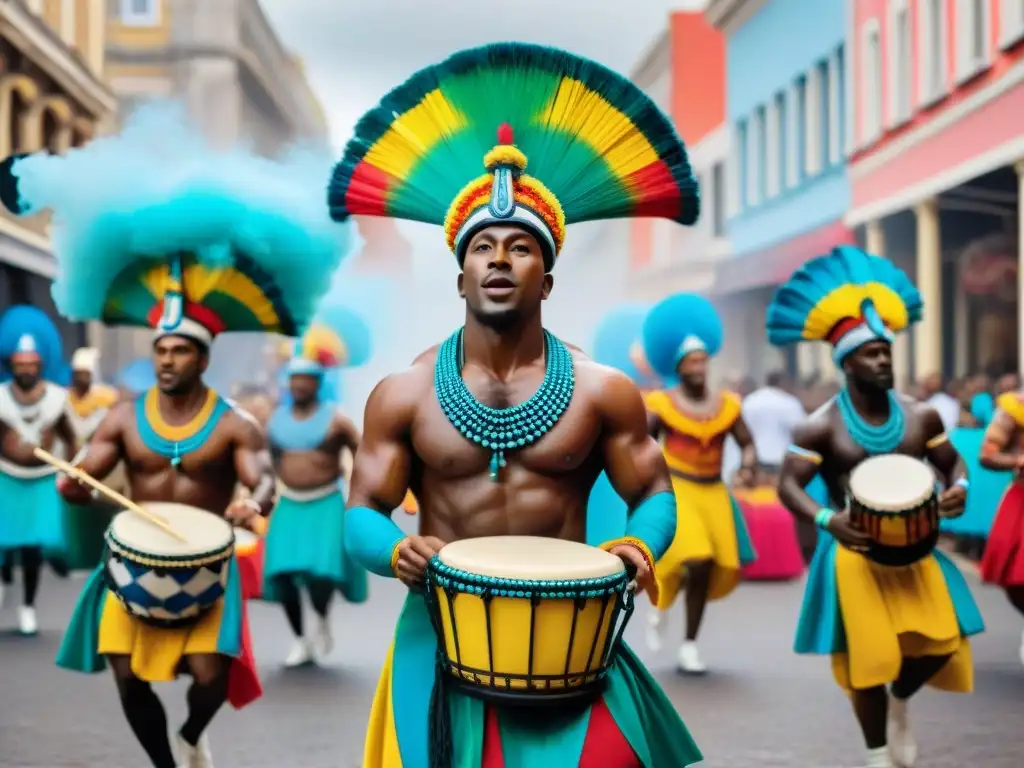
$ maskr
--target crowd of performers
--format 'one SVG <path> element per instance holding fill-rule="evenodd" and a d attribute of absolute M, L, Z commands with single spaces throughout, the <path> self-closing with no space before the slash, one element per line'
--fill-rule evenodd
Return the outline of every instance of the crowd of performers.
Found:
<path fill-rule="evenodd" d="M 369 717 L 363 765 L 369 768 L 517 768 L 536 765 L 672 768 L 700 763 L 702 755 L 679 715 L 619 632 L 642 594 L 651 602 L 648 641 L 657 649 L 675 603 L 682 602 L 686 636 L 677 657 L 683 673 L 707 671 L 696 646 L 707 603 L 729 595 L 758 555 L 744 512 L 722 478 L 724 445 L 731 436 L 743 452 L 738 484 L 753 486 L 760 469 L 738 396 L 711 387 L 708 365 L 723 343 L 722 322 L 711 304 L 697 295 L 672 295 L 653 307 L 624 309 L 595 340 L 593 358 L 544 329 L 540 315 L 570 223 L 656 215 L 690 226 L 699 215 L 699 193 L 682 144 L 667 118 L 630 82 L 594 62 L 531 44 L 499 44 L 461 52 L 412 76 L 361 119 L 339 163 L 296 153 L 278 161 L 202 148 L 178 111 L 152 107 L 140 111 L 122 133 L 61 156 L 16 157 L 4 162 L 0 196 L 15 214 L 54 211 L 60 272 L 53 290 L 58 310 L 71 320 L 153 328 L 153 386 L 119 402 L 91 380 L 96 355 L 82 350 L 66 374 L 54 326 L 36 309 L 15 307 L 0 321 L 0 354 L 11 380 L 0 386 L 0 550 L 24 573 L 20 631 L 35 633 L 34 601 L 42 562 L 59 562 L 70 505 L 92 505 L 123 466 L 125 498 L 105 533 L 105 550 L 67 625 L 57 664 L 87 674 L 110 667 L 128 724 L 156 768 L 213 766 L 206 729 L 225 701 L 240 709 L 261 695 L 246 617 L 248 598 L 279 601 L 297 641 L 284 663 L 298 665 L 331 652 L 328 609 L 336 591 L 355 604 L 367 600 L 367 571 L 409 586 Z M 913 283 L 889 262 L 846 245 L 803 266 L 778 292 L 766 319 L 771 344 L 828 343 L 845 386 L 800 425 L 778 473 L 778 497 L 797 519 L 820 530 L 796 632 L 796 652 L 830 656 L 834 680 L 850 697 L 872 768 L 913 767 L 918 756 L 906 703 L 924 685 L 966 693 L 973 683 L 969 638 L 984 627 L 963 576 L 935 545 L 942 519 L 962 516 L 970 487 L 967 470 L 933 408 L 893 392 L 891 344 L 924 311 Z M 440 225 L 458 265 L 457 292 L 467 308 L 463 327 L 378 384 L 366 403 L 362 435 L 331 400 L 327 371 L 365 359 L 358 319 L 326 311 L 320 299 L 349 246 L 349 217 L 386 216 Z M 203 383 L 215 336 L 256 331 L 297 339 L 287 370 L 287 395 L 259 418 Z M 982 572 L 1024 612 L 1024 491 L 1013 485 L 994 524 Z M 1011 394 L 1000 400 L 979 459 L 992 470 L 1019 470 L 1024 403 Z M 154 684 L 189 674 L 188 717 L 172 736 Z M 418 534 L 408 536 L 391 517 L 399 509 L 417 513 Z M 346 501 L 341 485 L 346 454 L 354 454 Z M 302 594 L 317 614 L 315 630 L 307 633 Z M 62 442 L 69 465 L 49 453 Z"/>

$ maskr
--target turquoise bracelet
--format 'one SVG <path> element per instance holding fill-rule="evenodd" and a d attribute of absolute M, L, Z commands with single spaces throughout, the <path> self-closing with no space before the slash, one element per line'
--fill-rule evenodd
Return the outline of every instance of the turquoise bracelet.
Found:
<path fill-rule="evenodd" d="M 826 508 L 821 508 L 816 514 L 814 518 L 816 525 L 822 530 L 826 530 L 827 532 L 829 522 L 836 514 L 833 510 Z"/>
<path fill-rule="evenodd" d="M 963 487 L 965 491 L 969 491 L 970 483 L 968 477 L 961 477 L 953 484 L 955 485 Z"/>

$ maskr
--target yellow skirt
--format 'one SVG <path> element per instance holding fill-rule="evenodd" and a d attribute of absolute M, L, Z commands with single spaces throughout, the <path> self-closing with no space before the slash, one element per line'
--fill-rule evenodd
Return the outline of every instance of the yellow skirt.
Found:
<path fill-rule="evenodd" d="M 106 593 L 99 628 L 98 654 L 130 655 L 132 672 L 139 678 L 149 682 L 169 682 L 176 678 L 181 660 L 186 655 L 219 653 L 218 646 L 224 611 L 224 600 L 219 601 L 200 617 L 197 622 L 186 627 L 167 629 L 148 625 L 131 616 L 113 593 Z"/>
<path fill-rule="evenodd" d="M 839 605 L 846 636 L 847 652 L 832 654 L 832 669 L 837 683 L 846 690 L 871 688 L 891 683 L 898 677 L 903 657 L 938 656 L 952 654 L 950 661 L 927 683 L 937 689 L 953 692 L 970 692 L 973 687 L 973 668 L 969 641 L 962 637 L 952 598 L 938 562 L 933 555 L 906 567 L 882 566 L 843 547 L 838 547 L 835 556 L 835 571 Z"/>
<path fill-rule="evenodd" d="M 741 578 L 741 567 L 737 535 L 731 499 L 724 483 L 699 483 L 673 475 L 672 482 L 676 500 L 677 524 L 675 536 L 670 546 L 656 565 L 659 589 L 658 610 L 668 610 L 685 584 L 685 564 L 692 561 L 713 560 L 713 565 L 708 600 L 723 599 L 734 590 Z"/>
<path fill-rule="evenodd" d="M 364 748 L 363 766 L 367 768 L 401 768 L 402 762 L 393 710 L 392 693 L 393 656 L 394 649 L 393 643 L 388 653 L 378 682 L 371 709 Z"/>

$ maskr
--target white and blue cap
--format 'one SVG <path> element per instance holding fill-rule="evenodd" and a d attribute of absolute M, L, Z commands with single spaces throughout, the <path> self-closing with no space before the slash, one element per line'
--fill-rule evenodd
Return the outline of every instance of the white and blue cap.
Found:
<path fill-rule="evenodd" d="M 721 319 L 716 309 L 709 300 L 699 295 L 690 293 L 680 293 L 666 298 L 654 306 L 645 318 L 642 329 L 643 350 L 651 369 L 661 377 L 667 380 L 675 376 L 679 365 L 686 356 L 699 351 L 712 357 L 719 352 L 723 341 L 724 331 Z"/>

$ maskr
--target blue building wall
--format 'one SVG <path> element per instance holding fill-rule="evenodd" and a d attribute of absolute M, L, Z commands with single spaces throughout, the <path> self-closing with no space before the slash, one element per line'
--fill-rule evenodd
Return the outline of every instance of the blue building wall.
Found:
<path fill-rule="evenodd" d="M 741 166 L 732 179 L 740 182 L 738 211 L 728 221 L 728 232 L 734 254 L 738 255 L 768 248 L 835 221 L 847 211 L 851 199 L 844 158 L 845 127 L 846 55 L 844 48 L 846 29 L 846 8 L 843 0 L 768 0 L 755 15 L 727 38 L 727 116 L 733 128 L 734 156 Z M 760 157 L 750 158 L 743 136 L 745 130 L 751 130 L 759 110 L 766 109 L 781 94 L 785 94 L 785 110 L 802 110 L 803 100 L 793 104 L 791 86 L 825 64 L 836 69 L 838 83 L 838 161 L 829 163 L 824 143 L 818 171 L 811 174 L 802 173 L 794 186 L 786 184 L 786 153 L 790 125 L 787 121 L 774 150 L 762 140 Z M 778 151 L 782 182 L 776 195 L 766 196 L 765 172 L 767 166 L 764 151 Z M 747 204 L 747 166 L 755 160 L 761 173 L 761 194 L 755 203 Z M 797 150 L 802 155 L 806 143 L 801 126 L 797 139 Z M 827 135 L 827 123 L 820 129 Z"/>

